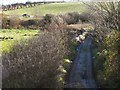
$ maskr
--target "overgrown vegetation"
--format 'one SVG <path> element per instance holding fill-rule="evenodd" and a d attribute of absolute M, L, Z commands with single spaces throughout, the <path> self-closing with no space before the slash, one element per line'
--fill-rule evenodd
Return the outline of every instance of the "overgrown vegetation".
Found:
<path fill-rule="evenodd" d="M 38 24 L 40 20 L 33 19 L 27 20 L 22 20 L 18 17 L 16 16 L 9 17 L 8 15 L 4 14 L 0 14 L 0 15 L 2 18 L 2 29 L 33 29 L 31 30 L 35 29 L 33 30 L 39 29 Z"/>
<path fill-rule="evenodd" d="M 5 14 L 1 14 L 2 18 L 2 28 L 5 29 L 14 29 L 12 28 L 17 29 L 34 29 L 34 30 L 38 29 L 42 29 L 42 30 L 46 28 L 51 23 L 56 22 L 56 24 L 65 24 L 67 25 L 81 23 L 88 23 L 89 21 L 89 14 L 87 13 L 80 14 L 77 12 L 71 12 L 69 13 L 57 15 L 51 14 L 47 14 L 41 19 L 34 19 L 22 20 L 18 17 L 15 16 L 11 17 L 10 17 Z"/>
<path fill-rule="evenodd" d="M 2 81 L 3 88 L 11 88 L 9 87 L 16 88 L 37 88 L 35 87 L 42 88 L 46 87 L 49 88 L 63 88 L 65 83 L 65 76 L 67 72 L 66 70 L 68 69 L 69 65 L 65 64 L 71 62 L 69 61 L 73 56 L 75 52 L 71 52 L 71 50 L 75 49 L 75 47 L 71 49 L 69 46 L 76 45 L 72 43 L 70 44 L 68 31 L 65 30 L 63 25 L 59 25 L 51 23 L 48 27 L 47 29 L 48 30 L 43 32 L 37 37 L 39 38 L 34 38 L 25 43 L 24 44 L 20 43 L 14 46 L 10 52 L 11 53 L 4 53 L 2 56 L 3 71 L 3 83 Z M 5 72 L 4 68 L 9 72 L 7 73 Z M 4 76 L 6 73 L 7 77 L 4 77 Z M 68 57 L 68 55 L 71 55 L 71 57 Z M 75 40 L 70 39 L 73 41 Z"/>
<path fill-rule="evenodd" d="M 31 14 L 36 13 L 37 16 L 37 13 L 39 17 L 37 19 L 33 19 L 36 17 L 29 19 L 22 19 L 16 15 L 11 14 L 13 11 L 14 13 L 18 12 L 17 10 L 13 10 L 6 12 L 7 14 L 2 15 L 3 19 L 2 28 L 7 29 L 31 29 L 34 31 L 33 29 L 36 29 L 43 30 L 39 36 L 30 39 L 25 42 L 21 41 L 18 43 L 14 45 L 12 45 L 11 50 L 2 54 L 3 74 L 2 82 L 3 88 L 59 88 L 63 88 L 66 83 L 65 80 L 66 76 L 69 71 L 70 65 L 72 61 L 75 57 L 76 53 L 75 49 L 76 49 L 78 43 L 76 42 L 74 37 L 75 37 L 68 29 L 66 25 L 88 22 L 89 22 L 88 14 L 86 13 L 82 14 L 78 14 L 84 9 L 85 9 L 83 6 L 80 11 L 80 8 L 82 6 L 81 3 L 67 3 L 63 4 L 57 4 L 41 5 L 39 9 L 42 9 L 37 11 L 36 6 L 32 8 L 27 8 L 26 10 L 28 15 Z M 19 13 L 16 14 L 22 15 L 24 11 L 23 9 L 19 9 Z M 26 32 L 23 36 L 25 37 L 30 35 Z M 41 16 L 45 15 L 41 20 Z M 50 14 L 45 14 L 47 13 L 52 13 Z M 54 15 L 54 14 L 58 14 L 59 15 Z M 61 14 L 61 13 L 65 13 L 65 14 Z M 73 11 L 75 12 L 70 12 Z"/>
<path fill-rule="evenodd" d="M 26 41 L 21 41 L 20 39 L 19 43 L 10 45 L 12 44 L 6 44 L 9 46 L 10 50 L 5 51 L 2 55 L 3 67 L 3 78 L 2 82 L 3 88 L 38 88 L 46 87 L 49 88 L 63 88 L 66 82 L 65 81 L 66 76 L 68 71 L 69 71 L 70 65 L 76 54 L 75 51 L 76 46 L 77 48 L 77 43 L 71 34 L 67 29 L 65 25 L 67 24 L 71 24 L 78 23 L 79 21 L 79 13 L 73 12 L 74 13 L 69 13 L 58 15 L 47 14 L 41 19 L 42 18 L 36 19 L 28 19 L 24 20 L 19 18 L 18 16 L 14 15 L 10 18 L 9 15 L 3 14 L 1 14 L 2 18 L 2 26 L 5 30 L 2 31 L 2 33 L 9 32 L 5 29 L 12 29 L 10 31 L 14 32 L 13 28 L 16 29 L 37 29 L 44 30 L 39 36 Z M 21 34 L 23 38 L 29 36 L 29 30 L 28 31 L 27 33 Z M 10 37 L 14 39 L 16 35 L 12 34 Z M 20 33 L 18 33 L 22 30 L 16 30 L 17 34 L 19 34 L 20 35 Z M 7 38 L 10 36 L 9 35 L 6 37 L 5 35 L 5 39 Z M 7 46 L 2 44 L 3 47 Z M 7 41 L 9 41 L 8 40 L 4 40 Z"/>
<path fill-rule="evenodd" d="M 95 26 L 95 31 L 93 33 L 93 38 L 95 41 L 95 45 L 97 45 L 98 49 L 97 47 L 95 58 L 94 57 L 95 62 L 94 65 L 96 77 L 97 82 L 100 88 L 101 87 L 118 88 L 120 85 L 120 60 L 119 62 L 120 54 L 120 48 L 119 50 L 120 44 L 120 17 L 119 19 L 120 13 L 120 2 L 101 2 L 97 3 L 93 3 L 95 4 L 91 7 L 90 7 L 92 14 L 91 13 L 92 17 L 93 23 Z"/>

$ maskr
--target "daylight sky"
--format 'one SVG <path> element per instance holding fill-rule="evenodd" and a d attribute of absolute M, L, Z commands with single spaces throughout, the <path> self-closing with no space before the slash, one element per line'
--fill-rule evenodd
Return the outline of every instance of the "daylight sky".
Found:
<path fill-rule="evenodd" d="M 0 3 L 3 3 L 5 5 L 6 4 L 19 3 L 25 3 L 26 1 L 30 1 L 34 2 L 35 1 L 35 2 L 40 1 L 64 1 L 62 0 L 4 0 L 0 0 Z M 65 1 L 74 1 L 72 0 L 64 0 Z M 82 0 L 85 1 L 91 1 L 89 0 Z"/>
<path fill-rule="evenodd" d="M 27 1 L 35 2 L 42 1 L 64 1 L 62 0 L 0 0 L 0 4 L 4 3 L 2 4 L 6 5 L 7 4 L 18 3 L 25 3 Z M 81 1 L 101 1 L 99 0 L 78 0 Z M 103 1 L 120 1 L 120 0 L 100 0 Z M 78 1 L 76 0 L 63 0 L 66 1 Z"/>
<path fill-rule="evenodd" d="M 16 3 L 25 3 L 27 1 L 35 2 L 33 1 L 37 2 L 38 1 L 62 1 L 60 0 L 0 0 L 0 2 L 3 2 L 3 4 L 7 4 Z M 67 0 L 67 1 L 68 1 L 69 0 Z"/>

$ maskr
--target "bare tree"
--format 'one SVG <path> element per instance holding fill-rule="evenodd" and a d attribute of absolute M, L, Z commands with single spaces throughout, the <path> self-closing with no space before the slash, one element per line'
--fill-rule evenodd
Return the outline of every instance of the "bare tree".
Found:
<path fill-rule="evenodd" d="M 103 42 L 103 40 L 106 36 L 108 34 L 112 31 L 110 30 L 120 30 L 120 2 L 94 2 L 93 5 L 89 5 L 90 11 L 91 9 L 92 22 L 95 26 L 95 29 L 97 36 L 98 37 L 100 42 Z"/>

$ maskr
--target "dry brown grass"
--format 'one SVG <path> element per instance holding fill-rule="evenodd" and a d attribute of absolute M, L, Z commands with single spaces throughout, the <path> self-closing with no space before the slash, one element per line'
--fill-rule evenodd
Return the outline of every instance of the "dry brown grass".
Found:
<path fill-rule="evenodd" d="M 67 25 L 67 29 L 71 30 L 75 29 L 76 30 L 81 30 L 82 28 L 89 29 L 94 29 L 94 26 L 93 25 L 88 23 L 83 23 L 85 24 L 75 24 Z"/>

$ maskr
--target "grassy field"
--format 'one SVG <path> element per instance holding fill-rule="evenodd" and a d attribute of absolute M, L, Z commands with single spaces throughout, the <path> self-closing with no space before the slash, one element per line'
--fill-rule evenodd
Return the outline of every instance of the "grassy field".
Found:
<path fill-rule="evenodd" d="M 0 37 L 5 37 L 5 38 L 10 37 L 14 39 L 0 39 L 0 46 L 1 44 L 0 49 L 0 53 L 7 52 L 9 52 L 12 46 L 22 40 L 23 41 L 34 36 L 34 35 L 38 33 L 38 30 L 19 30 L 11 29 L 13 30 L 6 29 L 2 30 L 1 29 L 0 34 L 1 36 Z"/>
<path fill-rule="evenodd" d="M 81 2 L 72 3 L 68 2 L 70 3 L 54 3 L 50 4 L 40 5 L 34 7 L 28 8 L 24 8 L 15 10 L 5 11 L 3 12 L 9 15 L 21 15 L 25 13 L 32 15 L 37 15 L 42 16 L 46 14 L 57 14 L 71 12 L 77 12 L 81 13 L 86 11 L 87 10 L 85 4 L 84 4 Z"/>
<path fill-rule="evenodd" d="M 19 9 L 15 10 L 6 11 L 2 12 L 5 13 L 9 15 L 13 15 L 22 16 L 22 14 L 26 13 L 31 15 L 35 15 L 42 16 L 46 14 L 58 14 L 70 12 L 77 12 L 81 13 L 86 11 L 86 6 L 81 2 L 76 2 L 72 3 L 68 2 L 70 3 L 56 3 L 48 4 L 38 5 L 34 7 L 26 8 Z M 9 50 L 13 43 L 15 43 L 15 42 L 20 40 L 23 39 L 30 37 L 31 36 L 22 36 L 27 33 L 28 34 L 34 34 L 38 31 L 34 30 L 28 30 L 30 31 L 26 30 L 1 30 L 0 33 L 1 36 L 2 34 L 2 37 L 12 37 L 15 39 L 9 40 L 2 40 L 0 41 L 0 45 L 3 45 L 0 48 L 0 52 L 6 51 L 10 51 Z"/>
<path fill-rule="evenodd" d="M 19 9 L 15 10 L 6 11 L 2 12 L 5 13 L 9 15 L 13 15 L 22 16 L 22 14 L 26 13 L 31 15 L 35 15 L 42 16 L 46 14 L 58 14 L 70 12 L 77 12 L 82 13 L 86 11 L 87 11 L 85 4 L 84 4 L 81 2 L 76 2 L 72 3 L 68 2 L 70 3 L 54 3 L 50 4 L 38 5 L 34 7 L 26 8 Z M 0 48 L 0 52 L 9 51 L 9 50 L 11 47 L 12 45 L 13 47 L 13 43 L 15 44 L 16 42 L 22 40 L 20 39 L 24 40 L 24 39 L 29 37 L 32 35 L 28 36 L 22 36 L 27 33 L 28 34 L 33 34 L 37 33 L 37 30 L 15 30 L 11 29 L 13 30 L 2 30 L 0 31 L 0 35 L 2 35 L 2 37 L 12 37 L 15 39 L 9 40 L 0 40 L 0 45 L 3 45 Z"/>

